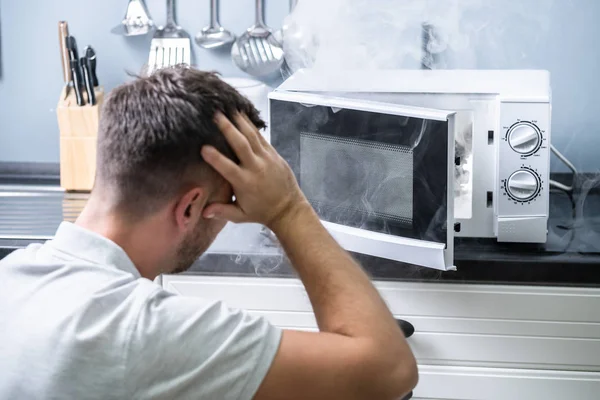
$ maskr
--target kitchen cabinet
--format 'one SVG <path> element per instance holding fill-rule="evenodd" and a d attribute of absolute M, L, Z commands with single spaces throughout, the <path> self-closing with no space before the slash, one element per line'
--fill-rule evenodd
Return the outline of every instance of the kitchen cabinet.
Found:
<path fill-rule="evenodd" d="M 433 399 L 562 399 L 566 398 L 595 399 L 600 391 L 600 289 L 545 287 L 519 287 L 511 286 L 375 281 L 376 285 L 395 317 L 407 320 L 414 325 L 416 332 L 408 340 L 418 360 L 420 371 L 420 382 L 414 393 L 416 398 Z M 307 294 L 299 281 L 291 278 L 220 277 L 191 275 L 166 275 L 161 278 L 164 289 L 184 295 L 223 300 L 230 306 L 249 310 L 253 314 L 262 316 L 281 328 L 316 330 L 317 326 Z"/>

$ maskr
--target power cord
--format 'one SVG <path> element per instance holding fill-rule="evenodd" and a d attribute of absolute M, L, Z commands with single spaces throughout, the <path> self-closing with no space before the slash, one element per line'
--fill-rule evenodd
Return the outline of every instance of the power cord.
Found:
<path fill-rule="evenodd" d="M 554 180 L 549 180 L 549 186 L 572 194 L 574 187 L 575 177 L 578 173 L 574 165 L 562 154 L 551 144 L 551 150 L 559 160 L 561 160 L 573 173 L 573 181 L 570 187 L 562 183 L 558 182 Z"/>
<path fill-rule="evenodd" d="M 573 164 L 551 144 L 551 150 L 556 156 L 560 160 L 573 172 L 573 178 L 571 186 L 568 186 L 559 182 L 552 180 L 549 181 L 550 188 L 557 189 L 565 193 L 571 203 L 572 211 L 571 215 L 572 221 L 565 224 L 560 224 L 555 227 L 559 229 L 570 231 L 570 237 L 563 251 L 564 252 L 568 251 L 574 241 L 576 234 L 576 223 L 577 207 L 574 195 L 574 191 L 575 179 L 577 175 L 577 171 Z"/>

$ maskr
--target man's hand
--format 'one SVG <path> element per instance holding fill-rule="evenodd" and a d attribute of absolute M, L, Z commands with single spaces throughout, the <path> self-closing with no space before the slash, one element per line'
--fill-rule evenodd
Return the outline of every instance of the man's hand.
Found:
<path fill-rule="evenodd" d="M 260 223 L 272 229 L 278 222 L 308 203 L 300 189 L 293 173 L 288 164 L 264 138 L 246 116 L 238 113 L 235 117 L 236 128 L 222 113 L 216 113 L 215 122 L 235 152 L 241 162 L 238 166 L 211 146 L 204 146 L 201 151 L 204 160 L 226 179 L 232 186 L 236 200 L 234 204 L 213 204 L 207 207 L 203 214 L 205 218 L 220 218 L 235 222 L 251 222 Z"/>

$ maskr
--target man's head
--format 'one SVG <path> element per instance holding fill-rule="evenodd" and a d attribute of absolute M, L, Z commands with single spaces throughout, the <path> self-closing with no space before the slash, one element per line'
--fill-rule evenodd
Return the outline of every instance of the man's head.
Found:
<path fill-rule="evenodd" d="M 164 245 L 174 262 L 173 269 L 177 271 L 185 270 L 210 244 L 224 225 L 221 221 L 202 219 L 202 209 L 214 202 L 231 202 L 232 189 L 216 172 L 203 161 L 200 152 L 203 145 L 210 145 L 237 162 L 233 152 L 213 121 L 216 112 L 220 111 L 231 120 L 236 112 L 244 112 L 258 128 L 264 128 L 265 124 L 252 104 L 215 74 L 183 67 L 163 69 L 146 78 L 139 78 L 114 89 L 107 97 L 102 108 L 98 139 L 96 180 L 93 193 L 102 192 L 102 197 L 110 201 L 112 210 L 130 225 L 145 220 L 156 220 L 164 229 L 170 242 Z"/>

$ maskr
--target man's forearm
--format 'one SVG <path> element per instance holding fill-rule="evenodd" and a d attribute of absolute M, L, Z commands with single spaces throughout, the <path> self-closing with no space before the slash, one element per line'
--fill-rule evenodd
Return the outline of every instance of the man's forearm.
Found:
<path fill-rule="evenodd" d="M 342 334 L 347 336 L 380 337 L 385 340 L 398 333 L 398 328 L 389 310 L 365 273 L 346 251 L 341 248 L 322 225 L 312 208 L 308 204 L 304 204 L 274 227 L 274 231 L 300 277 L 310 298 L 319 327 L 323 331 Z"/>

